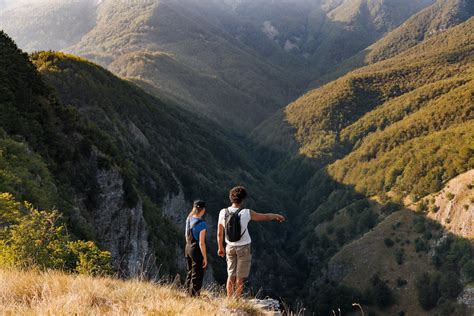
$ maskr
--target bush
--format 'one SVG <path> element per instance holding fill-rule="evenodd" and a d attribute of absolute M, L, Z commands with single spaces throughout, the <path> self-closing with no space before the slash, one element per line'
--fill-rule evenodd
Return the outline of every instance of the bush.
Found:
<path fill-rule="evenodd" d="M 474 261 L 472 260 L 467 262 L 463 265 L 462 269 L 464 277 L 466 280 L 466 282 L 473 282 L 474 280 Z"/>
<path fill-rule="evenodd" d="M 400 248 L 396 250 L 394 254 L 396 261 L 399 265 L 402 265 L 404 262 L 405 256 L 404 249 L 402 248 Z"/>
<path fill-rule="evenodd" d="M 371 288 L 368 289 L 368 295 L 371 301 L 380 308 L 384 309 L 392 305 L 394 301 L 392 291 L 385 281 L 380 278 L 378 274 L 376 274 L 370 279 L 371 284 Z"/>
<path fill-rule="evenodd" d="M 423 251 L 428 251 L 429 249 L 428 244 L 420 238 L 416 238 L 418 239 L 415 239 L 415 249 L 417 253 Z"/>
<path fill-rule="evenodd" d="M 449 192 L 446 194 L 446 198 L 449 200 L 452 200 L 455 196 L 453 193 Z"/>
<path fill-rule="evenodd" d="M 70 237 L 65 231 L 65 227 L 60 223 L 61 217 L 57 211 L 40 211 L 34 208 L 28 203 L 17 203 L 9 193 L 0 194 L 0 205 L 1 209 L 0 216 L 0 251 L 0 267 L 12 267 L 28 269 L 32 268 L 45 269 L 57 269 L 87 274 L 106 274 L 111 272 L 110 253 L 100 250 L 93 242 L 75 241 L 70 241 Z"/>
<path fill-rule="evenodd" d="M 460 283 L 458 275 L 454 272 L 446 272 L 448 273 L 443 273 L 440 279 L 439 286 L 440 291 L 442 295 L 442 297 L 449 299 L 455 299 L 461 292 L 463 288 L 462 284 Z"/>
<path fill-rule="evenodd" d="M 392 247 L 394 245 L 394 241 L 393 240 L 389 238 L 385 238 L 384 240 L 384 244 L 388 247 Z"/>
<path fill-rule="evenodd" d="M 436 306 L 438 301 L 441 296 L 439 289 L 439 275 L 437 274 L 431 276 L 427 273 L 423 273 L 417 280 L 416 285 L 418 297 L 419 302 L 422 308 L 426 310 L 429 310 Z"/>
<path fill-rule="evenodd" d="M 405 280 L 399 277 L 397 279 L 397 287 L 401 288 L 402 287 L 403 287 L 409 283 Z"/>

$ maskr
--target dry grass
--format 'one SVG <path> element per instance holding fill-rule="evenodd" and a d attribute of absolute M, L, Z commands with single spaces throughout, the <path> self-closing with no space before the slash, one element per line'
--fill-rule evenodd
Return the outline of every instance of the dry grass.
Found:
<path fill-rule="evenodd" d="M 201 298 L 191 298 L 186 296 L 184 292 L 172 287 L 136 280 L 124 281 L 111 278 L 95 278 L 77 275 L 70 275 L 59 272 L 9 271 L 0 269 L 0 315 L 128 315 L 221 315 L 235 313 L 241 315 L 259 315 L 263 314 L 259 309 L 247 301 L 243 300 L 230 300 L 215 293 L 204 292 Z"/>

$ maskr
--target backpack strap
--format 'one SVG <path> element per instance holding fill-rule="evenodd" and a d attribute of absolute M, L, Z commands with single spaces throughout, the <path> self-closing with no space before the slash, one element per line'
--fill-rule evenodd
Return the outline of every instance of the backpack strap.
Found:
<path fill-rule="evenodd" d="M 237 211 L 237 215 L 239 216 L 239 221 L 240 219 L 240 213 L 245 209 L 241 208 Z M 243 233 L 242 233 L 240 237 L 242 237 L 245 233 L 247 230 L 247 228 L 246 228 Z"/>
<path fill-rule="evenodd" d="M 194 224 L 189 226 L 190 228 L 191 229 L 192 229 L 198 225 L 199 224 L 203 222 L 203 220 L 199 219 L 194 223 Z"/>

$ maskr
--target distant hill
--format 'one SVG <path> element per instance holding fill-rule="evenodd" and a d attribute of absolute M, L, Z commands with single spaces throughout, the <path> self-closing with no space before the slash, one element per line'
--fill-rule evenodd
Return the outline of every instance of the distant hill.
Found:
<path fill-rule="evenodd" d="M 82 56 L 108 68 L 119 76 L 128 76 L 159 97 L 166 97 L 189 110 L 199 112 L 240 134 L 246 134 L 258 124 L 306 90 L 307 84 L 374 42 L 418 11 L 430 4 L 433 0 L 397 1 L 366 0 L 354 2 L 348 1 L 271 1 L 243 1 L 185 0 L 136 2 L 98 1 L 73 2 L 54 0 L 18 6 L 1 13 L 0 25 L 16 39 L 21 47 L 30 51 L 53 49 L 62 50 Z M 70 21 L 75 21 L 74 27 L 68 27 Z"/>
<path fill-rule="evenodd" d="M 439 0 L 411 17 L 397 28 L 387 34 L 379 40 L 352 57 L 344 61 L 333 70 L 326 75 L 316 80 L 312 85 L 318 85 L 336 78 L 356 68 L 392 57 L 416 45 L 422 41 L 432 36 L 444 31 L 465 21 L 474 15 L 474 8 L 471 1 L 466 0 Z"/>
<path fill-rule="evenodd" d="M 49 0 L 40 0 L 36 1 L 27 0 L 11 2 L 8 7 L 9 2 L 7 1 L 4 8 L 0 7 L 0 28 L 13 37 L 20 47 L 24 50 L 30 52 L 40 50 L 56 50 L 63 49 L 79 41 L 81 37 L 91 30 L 95 26 L 96 11 L 95 0 L 73 1 Z"/>

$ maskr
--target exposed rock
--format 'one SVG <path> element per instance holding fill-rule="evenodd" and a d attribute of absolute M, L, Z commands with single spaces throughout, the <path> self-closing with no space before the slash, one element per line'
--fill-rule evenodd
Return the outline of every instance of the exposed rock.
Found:
<path fill-rule="evenodd" d="M 461 304 L 466 305 L 468 308 L 473 310 L 474 312 L 474 287 L 466 287 L 463 291 L 458 297 L 458 303 Z"/>
<path fill-rule="evenodd" d="M 450 180 L 440 192 L 429 196 L 424 199 L 426 201 L 435 200 L 434 205 L 429 206 L 430 210 L 427 216 L 439 222 L 449 231 L 456 235 L 474 240 L 474 205 L 471 201 L 474 197 L 474 190 L 472 186 L 474 182 L 474 170 L 471 170 Z M 437 211 L 433 212 L 433 206 L 436 206 Z"/>
<path fill-rule="evenodd" d="M 115 264 L 120 274 L 127 276 L 135 276 L 149 269 L 154 263 L 149 263 L 150 251 L 148 241 L 148 235 L 147 226 L 143 216 L 143 208 L 142 201 L 138 201 L 135 207 L 130 208 L 125 205 L 123 185 L 124 180 L 120 174 L 115 168 L 108 170 L 98 170 L 96 178 L 98 184 L 99 194 L 99 204 L 98 208 L 94 210 L 93 221 L 99 243 L 106 249 L 110 251 Z"/>
<path fill-rule="evenodd" d="M 163 206 L 163 211 L 166 216 L 174 223 L 179 227 L 185 227 L 185 221 L 189 211 L 191 210 L 191 203 L 186 201 L 185 198 L 184 193 L 180 186 L 178 195 L 169 195 L 164 199 Z"/>
<path fill-rule="evenodd" d="M 277 300 L 271 298 L 268 298 L 264 299 L 253 299 L 249 301 L 254 304 L 263 310 L 269 313 L 266 314 L 268 315 L 273 315 L 277 316 L 278 315 L 282 315 L 281 311 L 280 302 Z"/>
<path fill-rule="evenodd" d="M 279 34 L 279 33 L 276 27 L 274 27 L 271 23 L 271 21 L 266 21 L 263 23 L 262 30 L 263 32 L 269 39 L 274 40 Z"/>
<path fill-rule="evenodd" d="M 129 123 L 129 129 L 136 141 L 140 142 L 142 144 L 147 147 L 151 145 L 150 144 L 147 138 L 139 128 L 131 121 Z"/>

